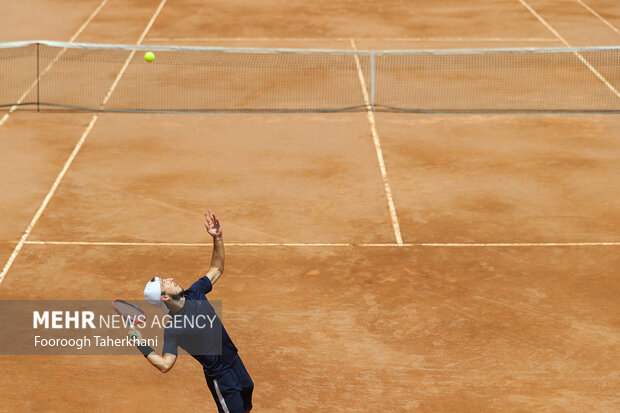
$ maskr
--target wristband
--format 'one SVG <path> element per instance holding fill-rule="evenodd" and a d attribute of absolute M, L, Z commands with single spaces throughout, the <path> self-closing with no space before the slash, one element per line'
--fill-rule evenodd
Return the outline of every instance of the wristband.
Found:
<path fill-rule="evenodd" d="M 214 241 L 223 241 L 223 239 L 220 235 L 220 237 L 214 238 Z"/>
<path fill-rule="evenodd" d="M 137 345 L 138 350 L 143 354 L 145 358 L 151 353 L 154 352 L 154 349 L 149 346 L 147 346 Z"/>

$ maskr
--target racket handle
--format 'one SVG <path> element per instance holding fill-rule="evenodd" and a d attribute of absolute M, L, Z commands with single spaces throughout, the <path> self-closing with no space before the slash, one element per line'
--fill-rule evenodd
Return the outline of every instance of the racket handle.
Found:
<path fill-rule="evenodd" d="M 138 336 L 135 334 L 131 334 L 130 337 L 130 339 L 134 340 L 137 339 Z"/>

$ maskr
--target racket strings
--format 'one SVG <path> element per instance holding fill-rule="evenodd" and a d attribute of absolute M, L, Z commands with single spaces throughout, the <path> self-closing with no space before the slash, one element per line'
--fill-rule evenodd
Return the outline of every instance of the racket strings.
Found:
<path fill-rule="evenodd" d="M 116 301 L 114 305 L 116 310 L 119 314 L 133 325 L 137 325 L 142 326 L 145 322 L 146 317 L 144 312 L 134 305 L 123 301 Z"/>

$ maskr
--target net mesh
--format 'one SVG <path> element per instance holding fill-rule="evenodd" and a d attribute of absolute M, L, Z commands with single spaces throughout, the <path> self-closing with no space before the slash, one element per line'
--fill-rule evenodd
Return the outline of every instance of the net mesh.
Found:
<path fill-rule="evenodd" d="M 620 112 L 620 48 L 614 47 L 414 51 L 361 51 L 171 47 L 78 44 L 54 42 L 0 43 L 0 110 L 71 110 L 180 113 L 197 112 L 322 112 L 366 109 L 415 112 Z M 148 64 L 142 56 L 147 49 L 156 53 L 156 61 Z"/>
<path fill-rule="evenodd" d="M 377 61 L 377 95 L 375 104 L 397 110 L 440 112 L 594 112 L 615 111 L 620 110 L 620 94 L 617 89 L 620 77 L 620 50 L 570 51 L 560 49 L 547 52 L 533 50 L 527 51 L 500 51 L 484 53 L 458 54 L 410 54 L 381 56 Z"/>

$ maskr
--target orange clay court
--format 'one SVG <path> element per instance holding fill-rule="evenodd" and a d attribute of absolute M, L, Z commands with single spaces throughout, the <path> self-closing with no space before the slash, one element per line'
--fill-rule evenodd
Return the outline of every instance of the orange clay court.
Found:
<path fill-rule="evenodd" d="M 254 412 L 620 412 L 620 161 L 620 117 L 616 114 L 422 114 L 357 112 L 322 114 L 171 114 L 36 112 L 21 109 L 0 112 L 0 293 L 3 300 L 141 300 L 145 281 L 157 274 L 171 276 L 187 287 L 209 267 L 211 241 L 201 224 L 205 208 L 215 211 L 224 229 L 227 269 L 209 297 L 223 302 L 223 321 L 255 383 Z M 620 6 L 612 0 L 398 1 L 252 1 L 210 2 L 194 0 L 25 0 L 0 4 L 0 41 L 49 40 L 119 44 L 315 48 L 352 50 L 593 46 L 620 44 Z M 110 412 L 217 411 L 197 362 L 184 355 L 166 376 L 155 371 L 136 350 L 135 356 L 0 356 L 0 412 Z"/>

